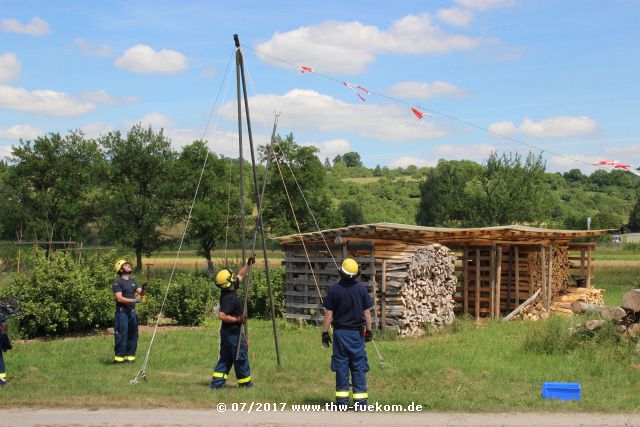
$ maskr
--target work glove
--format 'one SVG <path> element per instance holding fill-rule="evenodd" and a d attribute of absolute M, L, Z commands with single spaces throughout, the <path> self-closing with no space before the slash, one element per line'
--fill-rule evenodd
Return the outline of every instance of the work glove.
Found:
<path fill-rule="evenodd" d="M 253 255 L 249 257 L 247 261 L 247 265 L 250 266 L 255 263 L 255 255 Z"/>
<path fill-rule="evenodd" d="M 134 303 L 137 304 L 142 302 L 141 298 L 137 297 L 135 298 L 134 299 Z"/>
<path fill-rule="evenodd" d="M 366 342 L 371 342 L 373 339 L 373 334 L 372 330 L 366 330 L 364 335 L 365 341 Z"/>
<path fill-rule="evenodd" d="M 144 282 L 141 287 L 142 293 L 143 295 L 147 293 L 148 283 L 146 282 Z"/>
<path fill-rule="evenodd" d="M 244 315 L 241 315 L 236 317 L 236 321 L 235 323 L 240 325 L 245 323 L 246 319 Z"/>
<path fill-rule="evenodd" d="M 328 348 L 330 345 L 332 341 L 331 340 L 331 336 L 330 338 L 329 332 L 322 332 L 322 345 L 326 348 Z"/>

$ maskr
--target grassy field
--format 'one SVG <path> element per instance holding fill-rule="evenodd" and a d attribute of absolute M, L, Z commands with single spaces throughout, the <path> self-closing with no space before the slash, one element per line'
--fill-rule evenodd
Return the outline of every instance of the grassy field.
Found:
<path fill-rule="evenodd" d="M 371 402 L 407 404 L 414 401 L 433 411 L 581 411 L 632 412 L 638 406 L 637 391 L 640 387 L 640 358 L 633 351 L 633 343 L 617 342 L 608 335 L 569 346 L 563 346 L 563 334 L 574 319 L 555 318 L 544 322 L 490 322 L 482 327 L 461 319 L 445 331 L 417 339 L 399 339 L 389 336 L 379 340 L 378 345 L 388 364 L 384 369 L 378 364 L 375 349 L 369 343 L 368 350 L 371 369 L 368 376 Z M 248 390 L 236 389 L 231 374 L 230 388 L 213 392 L 207 387 L 218 350 L 218 321 L 210 319 L 205 327 L 175 330 L 161 330 L 154 347 L 148 370 L 148 382 L 136 385 L 128 384 L 139 368 L 141 360 L 135 365 L 111 366 L 113 337 L 102 333 L 88 337 L 40 341 L 18 342 L 5 358 L 11 383 L 0 391 L 0 405 L 5 406 L 87 407 L 135 407 L 211 408 L 214 403 L 241 401 L 304 403 L 321 403 L 333 400 L 334 377 L 329 368 L 331 351 L 320 346 L 320 329 L 279 321 L 279 332 L 283 365 L 276 367 L 270 322 L 257 320 L 250 323 L 250 357 L 256 386 Z M 607 302 L 617 304 L 624 290 L 638 286 L 638 269 L 604 269 L 595 270 L 597 283 L 607 289 Z M 540 398 L 540 389 L 544 381 L 569 381 L 582 383 L 582 400 L 578 402 L 547 401 Z M 148 329 L 141 336 L 139 357 L 145 354 L 150 338 Z"/>

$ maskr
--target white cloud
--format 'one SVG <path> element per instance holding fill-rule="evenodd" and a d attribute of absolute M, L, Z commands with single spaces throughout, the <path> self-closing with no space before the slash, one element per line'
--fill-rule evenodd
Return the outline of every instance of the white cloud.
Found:
<path fill-rule="evenodd" d="M 11 53 L 7 53 L 0 56 L 0 83 L 7 83 L 13 80 L 19 76 L 22 71 L 22 67 L 20 62 L 17 58 L 15 54 Z"/>
<path fill-rule="evenodd" d="M 178 51 L 165 49 L 157 51 L 147 45 L 139 44 L 127 50 L 126 50 L 122 57 L 118 58 L 115 63 L 118 68 L 125 70 L 143 74 L 159 74 L 170 75 L 188 69 L 187 57 Z"/>
<path fill-rule="evenodd" d="M 113 52 L 109 46 L 105 44 L 95 47 L 90 44 L 86 39 L 82 38 L 75 38 L 74 43 L 81 51 L 84 55 L 90 56 L 107 57 L 112 56 Z"/>
<path fill-rule="evenodd" d="M 584 116 L 577 117 L 573 116 L 555 116 L 535 122 L 527 117 L 520 126 L 520 130 L 524 135 L 538 138 L 553 137 L 563 137 L 588 134 L 594 132 L 597 128 L 596 122 L 591 118 Z"/>
<path fill-rule="evenodd" d="M 469 10 L 456 7 L 444 9 L 439 9 L 436 13 L 437 18 L 444 23 L 454 27 L 463 28 L 467 28 L 470 24 L 473 18 L 473 13 Z"/>
<path fill-rule="evenodd" d="M 308 142 L 301 145 L 308 145 L 316 147 L 319 150 L 317 154 L 318 158 L 324 161 L 325 158 L 333 159 L 337 155 L 346 153 L 352 151 L 352 147 L 348 140 L 344 139 L 331 139 L 319 143 L 313 142 Z"/>
<path fill-rule="evenodd" d="M 11 157 L 12 153 L 12 145 L 10 144 L 6 145 L 0 145 L 0 158 Z"/>
<path fill-rule="evenodd" d="M 172 124 L 172 120 L 167 116 L 157 112 L 153 112 L 137 120 L 129 121 L 125 123 L 128 128 L 136 124 L 141 124 L 144 128 L 151 126 L 154 130 L 158 130 L 161 128 L 166 128 Z"/>
<path fill-rule="evenodd" d="M 405 168 L 411 165 L 418 167 L 433 166 L 437 165 L 437 160 L 431 160 L 425 159 L 418 157 L 408 156 L 405 156 L 395 159 L 388 163 L 389 168 L 396 168 L 400 167 Z"/>
<path fill-rule="evenodd" d="M 485 160 L 492 152 L 497 150 L 497 146 L 481 143 L 483 144 L 447 144 L 436 147 L 432 151 L 437 158 L 441 158 L 449 160 L 472 160 L 478 162 Z"/>
<path fill-rule="evenodd" d="M 130 104 L 134 104 L 139 102 L 139 98 L 135 96 L 114 97 L 104 90 L 98 90 L 100 91 L 89 92 L 85 92 L 81 94 L 82 98 L 88 101 L 100 104 L 115 105 Z"/>
<path fill-rule="evenodd" d="M 87 138 L 94 139 L 106 134 L 115 129 L 105 123 L 97 122 L 92 123 L 88 123 L 81 126 L 81 130 Z"/>
<path fill-rule="evenodd" d="M 387 92 L 392 96 L 401 98 L 414 99 L 424 99 L 447 95 L 464 95 L 464 90 L 453 84 L 441 81 L 435 81 L 432 83 L 412 81 L 398 83 L 389 88 Z"/>
<path fill-rule="evenodd" d="M 0 140 L 4 140 L 17 141 L 21 139 L 28 140 L 32 140 L 43 134 L 42 130 L 36 127 L 29 125 L 15 125 L 7 129 L 0 129 Z"/>
<path fill-rule="evenodd" d="M 276 66 L 285 66 L 267 55 L 279 57 L 289 62 L 302 65 L 311 65 L 321 72 L 355 74 L 362 72 L 366 66 L 374 61 L 376 54 L 387 53 L 420 55 L 429 54 L 443 54 L 455 51 L 471 50 L 482 43 L 483 39 L 453 34 L 446 34 L 437 26 L 432 23 L 431 17 L 427 12 L 417 15 L 408 15 L 394 22 L 389 29 L 384 30 L 372 25 L 366 25 L 359 22 L 345 22 L 327 21 L 317 24 L 303 27 L 287 32 L 274 34 L 270 40 L 257 45 L 258 55 L 262 60 Z"/>
<path fill-rule="evenodd" d="M 503 8 L 512 6 L 515 4 L 515 0 L 455 0 L 455 3 L 466 8 L 480 11 L 484 11 L 495 8 Z"/>
<path fill-rule="evenodd" d="M 506 121 L 495 123 L 489 126 L 489 130 L 504 135 L 508 135 L 517 132 L 529 137 L 540 138 L 565 137 L 590 134 L 597 130 L 597 123 L 592 119 L 586 116 L 553 116 L 536 122 L 529 118 L 525 118 L 518 128 L 513 122 Z"/>
<path fill-rule="evenodd" d="M 0 108 L 10 109 L 12 110 L 56 116 L 75 116 L 84 114 L 94 110 L 97 106 L 93 103 L 79 100 L 66 93 L 50 90 L 37 90 L 30 92 L 22 88 L 17 88 L 0 84 Z"/>
<path fill-rule="evenodd" d="M 49 33 L 49 24 L 45 21 L 38 17 L 34 17 L 29 24 L 21 24 L 18 20 L 12 19 L 3 19 L 0 23 L 0 28 L 4 31 L 35 36 L 40 36 Z"/>
<path fill-rule="evenodd" d="M 407 106 L 403 108 L 397 105 L 380 105 L 365 103 L 351 104 L 312 90 L 295 89 L 283 95 L 261 95 L 251 98 L 249 102 L 253 107 L 252 117 L 257 122 L 269 123 L 272 119 L 273 111 L 285 111 L 280 120 L 280 125 L 296 133 L 317 132 L 350 132 L 381 141 L 409 141 L 424 140 L 444 136 L 449 132 L 437 127 L 427 119 L 418 120 Z M 229 120 L 235 120 L 236 108 L 234 103 L 226 103 L 221 110 L 222 116 Z"/>
<path fill-rule="evenodd" d="M 494 132 L 501 135 L 507 136 L 514 133 L 518 130 L 516 126 L 513 122 L 507 121 L 501 121 L 503 122 L 498 122 L 491 124 L 488 128 L 489 131 Z"/>

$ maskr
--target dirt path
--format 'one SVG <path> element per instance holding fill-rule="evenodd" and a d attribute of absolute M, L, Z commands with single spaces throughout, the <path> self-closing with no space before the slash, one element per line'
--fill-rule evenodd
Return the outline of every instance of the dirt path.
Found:
<path fill-rule="evenodd" d="M 201 426 L 224 425 L 239 427 L 252 425 L 263 426 L 328 426 L 332 427 L 357 426 L 369 427 L 410 426 L 536 426 L 575 427 L 616 426 L 640 426 L 640 414 L 591 414 L 585 413 L 571 414 L 545 413 L 541 414 L 529 413 L 475 414 L 443 413 L 338 413 L 326 414 L 307 412 L 273 412 L 235 413 L 230 411 L 222 413 L 215 410 L 146 409 L 140 410 L 127 409 L 119 410 L 108 409 L 94 410 L 36 409 L 3 409 L 0 415 L 0 425 L 20 427 L 29 426 L 155 426 Z"/>

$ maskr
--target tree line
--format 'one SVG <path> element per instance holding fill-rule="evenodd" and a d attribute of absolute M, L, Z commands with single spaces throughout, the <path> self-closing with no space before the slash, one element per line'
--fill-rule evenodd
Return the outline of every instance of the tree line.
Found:
<path fill-rule="evenodd" d="M 211 264 L 212 250 L 240 241 L 240 171 L 238 159 L 226 157 L 211 151 L 203 140 L 175 150 L 163 131 L 135 125 L 128 132 L 112 131 L 97 138 L 87 138 L 80 130 L 66 134 L 52 133 L 14 144 L 9 160 L 0 163 L 0 233 L 3 240 L 67 240 L 123 245 L 135 253 L 139 268 L 142 257 L 179 238 L 190 213 L 190 223 L 185 236 Z M 519 223 L 557 228 L 584 229 L 589 215 L 594 228 L 625 228 L 635 231 L 640 230 L 640 204 L 638 180 L 627 172 L 598 170 L 587 176 L 576 168 L 563 174 L 546 172 L 546 166 L 541 156 L 493 153 L 481 164 L 469 161 L 440 160 L 436 167 L 366 168 L 355 151 L 320 161 L 314 147 L 297 145 L 293 134 L 277 137 L 272 145 L 259 147 L 258 183 L 263 181 L 266 161 L 270 159 L 264 202 L 264 221 L 268 235 L 280 235 L 362 223 L 387 222 L 453 227 L 502 225 Z M 245 162 L 245 211 L 255 218 L 255 196 L 250 163 Z M 246 236 L 252 236 L 253 221 L 247 221 Z M 201 185 L 194 199 L 197 182 Z"/>

